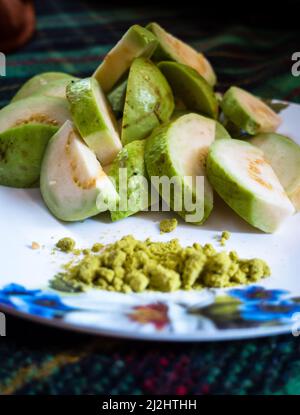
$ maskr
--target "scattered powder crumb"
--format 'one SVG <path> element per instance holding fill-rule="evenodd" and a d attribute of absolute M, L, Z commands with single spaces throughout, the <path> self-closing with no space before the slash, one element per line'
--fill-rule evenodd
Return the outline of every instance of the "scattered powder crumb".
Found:
<path fill-rule="evenodd" d="M 106 290 L 126 293 L 135 292 L 142 292 L 147 290 L 169 292 L 181 289 L 187 290 L 194 289 L 201 289 L 205 287 L 230 287 L 236 285 L 253 283 L 270 275 L 270 268 L 262 259 L 241 259 L 235 251 L 228 252 L 217 252 L 211 244 L 201 245 L 197 243 L 187 247 L 182 247 L 177 239 L 173 239 L 167 242 L 152 242 L 149 238 L 144 241 L 136 240 L 132 235 L 128 235 L 113 243 L 102 247 L 100 253 L 94 253 L 93 249 L 76 261 L 71 261 L 64 266 L 62 272 L 55 276 L 51 283 L 52 288 L 64 291 L 83 291 L 87 288 L 92 287 Z"/>
<path fill-rule="evenodd" d="M 221 246 L 225 246 L 227 240 L 229 240 L 231 235 L 230 232 L 226 231 L 223 231 L 221 235 L 220 242 Z"/>
<path fill-rule="evenodd" d="M 75 247 L 75 242 L 72 238 L 68 237 L 66 237 L 61 239 L 56 243 L 56 247 L 60 250 L 67 253 L 72 252 Z"/>
<path fill-rule="evenodd" d="M 161 221 L 160 224 L 160 232 L 161 234 L 165 233 L 169 233 L 176 229 L 178 222 L 176 218 L 171 218 L 173 219 L 166 219 Z"/>
<path fill-rule="evenodd" d="M 99 243 L 95 243 L 92 247 L 92 249 L 91 247 L 92 252 L 96 253 L 100 251 L 104 246 L 103 244 Z"/>
<path fill-rule="evenodd" d="M 31 249 L 35 250 L 40 249 L 40 244 L 34 241 L 33 241 L 31 245 Z"/>

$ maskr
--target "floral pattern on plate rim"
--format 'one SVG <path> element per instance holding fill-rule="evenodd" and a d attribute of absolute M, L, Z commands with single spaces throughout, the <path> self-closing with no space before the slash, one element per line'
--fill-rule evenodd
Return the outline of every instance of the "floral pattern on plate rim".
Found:
<path fill-rule="evenodd" d="M 71 322 L 76 322 L 79 315 L 81 324 L 107 328 L 112 327 L 116 329 L 125 327 L 144 332 L 164 332 L 187 333 L 191 331 L 241 329 L 290 325 L 295 319 L 295 315 L 300 312 L 300 297 L 290 297 L 288 291 L 281 289 L 268 289 L 261 286 L 250 286 L 242 288 L 233 288 L 225 291 L 221 294 L 216 293 L 212 295 L 209 302 L 189 304 L 178 300 L 171 302 L 160 299 L 147 301 L 143 300 L 140 304 L 121 304 L 118 308 L 114 302 L 111 306 L 107 303 L 103 304 L 98 301 L 94 307 L 87 307 L 87 298 L 83 303 L 79 300 L 70 304 L 68 296 L 60 295 L 56 292 L 38 289 L 27 289 L 21 285 L 12 283 L 4 286 L 0 291 L 0 304 L 11 307 L 20 312 L 49 319 L 61 319 Z"/>

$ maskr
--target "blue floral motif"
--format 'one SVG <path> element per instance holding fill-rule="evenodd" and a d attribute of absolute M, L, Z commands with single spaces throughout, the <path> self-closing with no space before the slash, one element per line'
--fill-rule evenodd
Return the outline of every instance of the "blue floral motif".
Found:
<path fill-rule="evenodd" d="M 190 309 L 192 313 L 197 314 L 213 322 L 217 329 L 223 330 L 237 328 L 244 329 L 257 327 L 292 324 L 293 316 L 300 312 L 300 297 L 291 297 L 288 291 L 281 289 L 268 289 L 261 286 L 250 286 L 245 288 L 237 288 L 228 290 L 225 295 L 217 297 L 212 303 L 202 307 L 195 307 Z"/>
<path fill-rule="evenodd" d="M 281 322 L 290 321 L 294 313 L 300 312 L 300 304 L 298 304 L 287 297 L 289 291 L 278 289 L 269 289 L 259 286 L 251 286 L 245 289 L 233 289 L 229 291 L 230 295 L 238 299 L 243 303 L 239 305 L 239 311 L 242 319 L 249 321 L 254 321 L 262 323 L 281 321 Z"/>
<path fill-rule="evenodd" d="M 272 302 L 276 302 L 280 300 L 288 294 L 288 291 L 280 289 L 267 289 L 261 286 L 251 286 L 244 289 L 232 289 L 228 291 L 228 294 L 246 303 L 251 303 Z"/>
<path fill-rule="evenodd" d="M 45 292 L 39 289 L 33 290 L 27 289 L 23 286 L 18 284 L 10 284 L 3 287 L 0 291 L 0 303 L 13 307 L 20 311 L 47 318 L 58 318 L 63 317 L 65 313 L 76 310 L 74 307 L 70 307 L 63 303 L 61 299 L 57 294 Z"/>
<path fill-rule="evenodd" d="M 263 301 L 259 303 L 255 302 L 243 304 L 240 308 L 241 317 L 246 320 L 252 320 L 262 322 L 278 321 L 278 320 L 290 322 L 292 317 L 295 313 L 300 312 L 300 305 L 288 300 L 283 300 L 276 302 L 269 302 Z"/>
<path fill-rule="evenodd" d="M 5 296 L 20 295 L 34 295 L 39 292 L 42 290 L 34 289 L 36 290 L 31 290 L 27 289 L 23 286 L 15 283 L 11 283 L 3 287 L 0 291 L 1 294 Z"/>
<path fill-rule="evenodd" d="M 4 296 L 1 292 L 0 294 L 0 303 L 7 306 L 14 307 L 13 303 L 11 302 L 10 298 L 5 295 Z"/>

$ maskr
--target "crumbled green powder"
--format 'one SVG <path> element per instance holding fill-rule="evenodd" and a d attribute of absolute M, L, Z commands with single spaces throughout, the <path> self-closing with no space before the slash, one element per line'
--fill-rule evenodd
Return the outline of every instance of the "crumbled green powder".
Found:
<path fill-rule="evenodd" d="M 71 262 L 63 267 L 65 271 L 57 275 L 52 282 L 52 287 L 60 290 L 71 291 L 68 287 L 73 287 L 73 291 L 83 290 L 88 287 L 93 287 L 107 290 L 127 293 L 132 292 L 142 292 L 146 290 L 153 290 L 167 292 L 183 289 L 200 289 L 206 287 L 229 287 L 234 285 L 252 283 L 270 275 L 270 270 L 267 264 L 261 259 L 240 259 L 234 251 L 228 253 L 224 252 L 217 252 L 210 243 L 203 246 L 197 243 L 187 247 L 182 247 L 176 238 L 167 242 L 153 242 L 149 239 L 142 241 L 136 240 L 133 236 L 129 235 L 114 243 L 103 247 L 99 253 L 90 252 L 76 263 Z"/>
<path fill-rule="evenodd" d="M 91 251 L 95 253 L 100 251 L 104 246 L 104 245 L 100 243 L 96 243 L 92 246 Z"/>
<path fill-rule="evenodd" d="M 61 239 L 56 243 L 56 247 L 62 251 L 65 252 L 72 252 L 75 247 L 75 242 L 72 238 L 68 237 L 66 237 Z"/>
<path fill-rule="evenodd" d="M 178 222 L 176 218 L 171 218 L 173 219 L 166 219 L 161 221 L 160 224 L 160 233 L 169 233 L 176 229 Z"/>
<path fill-rule="evenodd" d="M 226 231 L 223 231 L 221 235 L 220 242 L 221 246 L 225 246 L 227 240 L 229 240 L 231 235 L 230 232 Z"/>

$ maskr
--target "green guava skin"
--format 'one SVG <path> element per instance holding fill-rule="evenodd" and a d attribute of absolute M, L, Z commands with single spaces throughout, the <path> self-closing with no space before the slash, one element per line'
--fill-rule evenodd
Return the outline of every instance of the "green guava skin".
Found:
<path fill-rule="evenodd" d="M 111 181 L 105 173 L 95 155 L 82 140 L 74 126 L 70 121 L 67 121 L 56 133 L 50 140 L 45 152 L 41 167 L 40 184 L 41 193 L 45 203 L 51 213 L 60 220 L 69 222 L 76 221 L 80 221 L 96 215 L 106 210 L 103 205 L 99 205 L 99 197 L 103 195 L 103 200 L 109 205 L 118 201 L 118 195 Z"/>
<path fill-rule="evenodd" d="M 226 117 L 237 126 L 252 135 L 257 133 L 259 129 L 259 125 L 243 107 L 239 105 L 234 94 L 231 88 L 224 94 L 221 104 L 221 107 Z"/>
<path fill-rule="evenodd" d="M 25 124 L 30 124 L 34 123 L 40 124 L 51 125 L 57 127 L 61 126 L 67 119 L 70 119 L 70 115 L 68 103 L 66 99 L 51 97 L 41 96 L 34 96 L 17 101 L 6 106 L 0 110 L 0 133 L 12 128 Z"/>
<path fill-rule="evenodd" d="M 180 63 L 185 64 L 191 67 L 193 66 L 186 58 L 180 57 L 175 49 L 173 51 L 173 46 L 167 44 L 164 38 L 170 34 L 177 43 L 177 47 L 180 46 L 183 48 L 187 48 L 191 50 L 196 54 L 202 56 L 202 58 L 206 63 L 208 73 L 204 74 L 196 71 L 202 75 L 211 86 L 215 85 L 217 81 L 216 75 L 211 65 L 204 55 L 193 48 L 189 45 L 180 40 L 172 35 L 166 31 L 161 26 L 154 22 L 147 24 L 146 28 L 156 36 L 158 41 L 158 45 L 153 53 L 152 60 L 156 62 L 165 61 L 174 61 Z"/>
<path fill-rule="evenodd" d="M 191 114 L 193 113 L 184 115 L 157 128 L 146 141 L 145 154 L 145 160 L 148 177 L 158 176 L 159 177 L 166 176 L 170 178 L 176 178 L 176 183 L 184 189 L 183 195 L 185 191 L 193 194 L 193 200 L 195 200 L 195 195 L 193 190 L 184 181 L 181 175 L 177 170 L 170 152 L 169 141 L 169 135 L 172 128 L 176 127 L 176 123 L 180 121 L 183 117 L 195 116 L 205 120 L 205 118 L 198 114 Z M 213 190 L 205 177 L 204 194 L 204 214 L 202 218 L 199 222 L 193 222 L 193 224 L 200 225 L 204 223 L 209 216 L 213 208 Z M 170 198 L 170 206 L 172 210 L 174 210 L 175 202 L 175 196 L 173 191 L 171 191 Z M 195 212 L 176 211 L 186 222 L 186 216 Z M 155 189 L 159 192 L 162 189 Z M 198 202 L 202 203 L 202 200 Z"/>
<path fill-rule="evenodd" d="M 26 98 L 34 94 L 38 93 L 40 89 L 46 87 L 50 83 L 55 81 L 64 79 L 68 80 L 72 80 L 73 76 L 66 73 L 60 72 L 46 72 L 34 76 L 27 81 L 22 86 L 17 92 L 12 99 L 11 102 L 15 102 L 15 101 Z"/>
<path fill-rule="evenodd" d="M 134 210 L 120 211 L 121 210 L 111 211 L 111 217 L 112 221 L 117 221 L 143 210 L 149 206 L 149 200 L 145 201 L 142 195 L 145 190 L 138 184 L 134 183 L 130 187 L 129 182 L 131 178 L 138 179 L 141 177 L 147 178 L 147 175 L 144 158 L 146 140 L 137 140 L 128 144 L 121 150 L 109 169 L 108 172 L 109 177 L 113 179 L 115 184 L 116 189 L 119 193 L 119 168 L 127 168 L 127 184 L 128 198 L 134 199 L 136 201 Z"/>
<path fill-rule="evenodd" d="M 156 65 L 146 58 L 136 58 L 130 69 L 126 94 L 122 126 L 122 132 L 121 137 L 123 145 L 125 145 L 132 141 L 143 139 L 150 135 L 154 128 L 169 120 L 174 110 L 174 100 L 172 91 L 167 81 Z"/>
<path fill-rule="evenodd" d="M 247 222 L 253 226 L 267 233 L 272 233 L 278 228 L 278 224 L 270 213 L 270 211 L 266 209 L 266 203 L 245 187 L 239 183 L 236 177 L 235 177 L 226 170 L 219 161 L 218 150 L 218 146 L 228 139 L 220 140 L 215 141 L 210 148 L 206 163 L 206 170 L 209 181 L 214 189 L 225 202 L 240 216 Z M 252 146 L 247 142 L 239 140 L 233 140 L 239 142 L 243 146 Z"/>
<path fill-rule="evenodd" d="M 227 130 L 225 128 L 220 122 L 216 121 L 216 125 L 215 140 L 226 138 L 230 139 L 231 137 Z"/>
<path fill-rule="evenodd" d="M 288 137 L 275 133 L 261 133 L 250 139 L 250 143 L 259 148 L 264 152 L 265 159 L 269 162 L 290 199 L 298 212 L 300 209 L 300 146 L 294 141 Z"/>
<path fill-rule="evenodd" d="M 126 79 L 114 87 L 111 92 L 108 93 L 107 98 L 116 117 L 118 119 L 122 117 L 125 103 L 125 99 L 127 86 L 127 79 Z"/>
<path fill-rule="evenodd" d="M 265 126 L 257 119 L 253 113 L 246 108 L 238 95 L 240 91 L 245 92 L 249 95 L 256 99 L 258 103 L 262 104 L 266 107 L 276 116 L 276 114 L 264 103 L 258 98 L 251 94 L 247 91 L 245 91 L 238 87 L 232 86 L 225 93 L 221 102 L 221 107 L 224 114 L 226 118 L 236 126 L 243 130 L 249 134 L 254 135 L 265 131 Z M 274 131 L 271 127 L 269 131 Z"/>
<path fill-rule="evenodd" d="M 183 64 L 175 62 L 163 61 L 158 64 L 158 67 L 165 76 L 173 91 L 174 95 L 184 103 L 187 109 L 215 119 L 218 117 L 218 103 L 213 90 L 209 83 L 194 69 Z"/>
<path fill-rule="evenodd" d="M 4 132 L 0 133 L 0 185 L 18 188 L 28 188 L 37 185 L 40 174 L 41 165 L 44 153 L 48 143 L 53 134 L 59 129 L 53 126 L 40 124 L 28 124 L 7 130 Z"/>
<path fill-rule="evenodd" d="M 152 59 L 157 62 L 164 61 L 172 61 L 173 59 L 172 54 L 169 53 L 166 49 L 161 41 L 161 36 L 159 35 L 164 33 L 162 32 L 166 32 L 163 28 L 156 23 L 152 22 L 147 25 L 146 24 L 146 29 L 153 33 L 159 40 L 158 44 L 153 54 Z"/>
<path fill-rule="evenodd" d="M 104 165 L 111 163 L 122 147 L 117 130 L 117 123 L 109 104 L 101 90 L 100 86 L 95 78 L 87 78 L 68 84 L 67 89 L 67 96 L 69 103 L 73 121 L 84 140 L 87 144 L 96 154 L 100 162 Z M 100 96 L 106 111 L 106 116 L 101 108 L 99 108 L 97 101 L 97 94 Z"/>
<path fill-rule="evenodd" d="M 128 71 L 134 59 L 140 57 L 150 58 L 156 48 L 158 43 L 156 37 L 148 30 L 138 25 L 132 25 L 121 39 L 105 57 L 103 61 L 94 73 L 93 76 L 97 79 L 100 84 L 102 89 L 106 94 L 112 90 L 112 89 Z"/>

